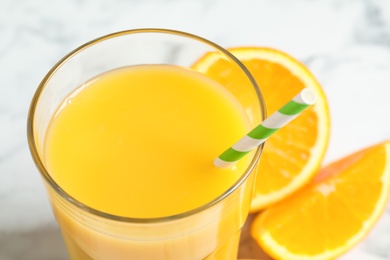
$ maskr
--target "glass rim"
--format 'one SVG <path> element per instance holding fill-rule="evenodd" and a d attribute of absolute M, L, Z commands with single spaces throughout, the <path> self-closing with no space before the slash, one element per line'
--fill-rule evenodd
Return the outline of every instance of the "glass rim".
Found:
<path fill-rule="evenodd" d="M 88 42 L 80 46 L 67 54 L 53 66 L 45 76 L 38 86 L 32 99 L 28 113 L 27 124 L 27 135 L 29 148 L 34 162 L 44 180 L 61 198 L 82 210 L 86 211 L 94 216 L 116 221 L 130 223 L 159 223 L 182 219 L 196 214 L 211 208 L 226 198 L 236 190 L 247 178 L 254 169 L 259 159 L 263 149 L 264 144 L 260 145 L 257 149 L 249 165 L 239 179 L 229 188 L 223 193 L 211 201 L 197 208 L 181 213 L 169 216 L 153 218 L 133 218 L 116 215 L 104 212 L 91 207 L 80 202 L 62 189 L 52 178 L 40 158 L 35 140 L 34 123 L 36 108 L 38 104 L 40 96 L 49 80 L 63 64 L 76 55 L 86 49 L 105 40 L 126 35 L 144 33 L 154 33 L 169 34 L 187 38 L 200 42 L 207 45 L 220 52 L 237 65 L 245 74 L 250 81 L 255 91 L 260 104 L 261 114 L 263 121 L 266 117 L 266 110 L 263 96 L 255 80 L 246 67 L 232 54 L 222 47 L 204 38 L 188 33 L 176 30 L 156 28 L 143 28 L 141 29 L 135 29 L 120 31 L 102 36 Z"/>

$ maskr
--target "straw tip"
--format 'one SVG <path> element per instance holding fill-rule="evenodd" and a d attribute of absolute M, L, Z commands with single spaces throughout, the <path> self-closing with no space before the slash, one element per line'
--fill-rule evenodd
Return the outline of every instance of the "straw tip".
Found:
<path fill-rule="evenodd" d="M 230 162 L 224 161 L 219 158 L 216 158 L 214 161 L 214 165 L 219 168 L 228 168 L 234 165 L 237 162 Z"/>
<path fill-rule="evenodd" d="M 306 88 L 300 92 L 300 97 L 303 102 L 308 105 L 311 105 L 315 103 L 317 99 L 315 92 L 312 89 Z"/>

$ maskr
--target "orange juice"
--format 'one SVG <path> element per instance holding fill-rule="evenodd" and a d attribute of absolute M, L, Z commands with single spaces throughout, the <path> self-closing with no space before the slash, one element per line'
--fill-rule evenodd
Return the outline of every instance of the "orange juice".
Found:
<path fill-rule="evenodd" d="M 179 67 L 167 65 L 141 65 L 122 68 L 105 73 L 83 85 L 66 98 L 51 120 L 46 134 L 44 154 L 46 167 L 54 181 L 71 197 L 95 210 L 120 217 L 148 220 L 183 214 L 198 208 L 216 199 L 234 185 L 248 167 L 252 156 L 245 157 L 232 169 L 218 169 L 213 164 L 213 160 L 230 145 L 247 133 L 250 127 L 247 117 L 237 100 L 221 85 L 199 73 Z M 238 189 L 229 199 L 232 203 L 213 208 L 205 215 L 181 222 L 173 223 L 171 229 L 155 228 L 152 232 L 154 239 L 147 241 L 141 239 L 137 241 L 128 236 L 124 239 L 114 235 L 118 231 L 112 223 L 96 223 L 105 225 L 105 233 L 93 227 L 92 220 L 87 221 L 61 203 L 55 194 L 51 193 L 53 208 L 65 238 L 72 259 L 235 259 L 240 228 L 245 219 L 250 201 L 242 198 L 250 196 L 250 189 Z M 173 233 L 162 239 L 174 227 L 181 229 L 196 227 L 195 231 L 177 237 Z M 210 224 L 197 226 L 200 222 L 198 218 L 210 218 Z M 134 233 L 145 234 L 148 230 L 138 231 L 135 227 Z"/>

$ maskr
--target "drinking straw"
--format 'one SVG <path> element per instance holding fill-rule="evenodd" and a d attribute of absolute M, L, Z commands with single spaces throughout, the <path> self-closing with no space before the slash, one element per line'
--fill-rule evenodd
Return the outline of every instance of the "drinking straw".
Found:
<path fill-rule="evenodd" d="M 305 109 L 314 103 L 316 99 L 315 93 L 311 89 L 305 88 L 291 100 L 278 110 L 275 112 L 236 143 L 225 151 L 219 157 L 214 160 L 214 165 L 221 168 L 226 168 L 232 166 L 240 159 L 248 153 L 263 143 L 274 133 L 294 119 Z"/>

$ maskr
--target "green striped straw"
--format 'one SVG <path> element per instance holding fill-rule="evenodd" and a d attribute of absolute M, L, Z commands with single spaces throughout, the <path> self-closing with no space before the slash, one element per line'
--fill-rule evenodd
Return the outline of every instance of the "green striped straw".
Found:
<path fill-rule="evenodd" d="M 221 168 L 225 168 L 233 166 L 237 161 L 254 149 L 263 143 L 274 133 L 294 119 L 305 109 L 314 103 L 316 99 L 315 93 L 309 88 L 304 89 L 290 101 L 281 108 L 266 119 L 231 147 L 214 160 L 214 165 Z"/>

